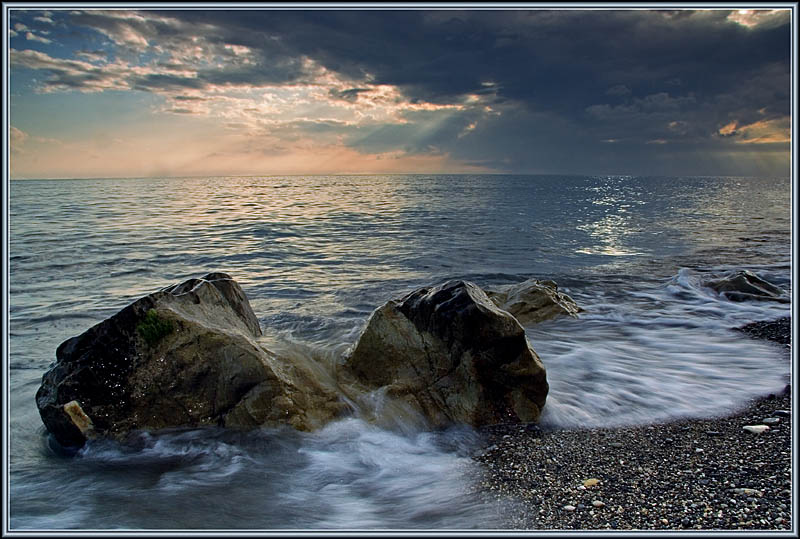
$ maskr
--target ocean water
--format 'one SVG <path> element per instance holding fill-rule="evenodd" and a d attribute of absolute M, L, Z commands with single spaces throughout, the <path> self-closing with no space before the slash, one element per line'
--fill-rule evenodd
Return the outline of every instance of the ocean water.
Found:
<path fill-rule="evenodd" d="M 534 277 L 552 279 L 586 311 L 577 319 L 561 318 L 526 328 L 528 337 L 547 368 L 550 392 L 541 422 L 545 428 L 576 428 L 635 424 L 729 413 L 752 397 L 781 390 L 790 378 L 790 361 L 785 347 L 751 339 L 731 329 L 749 322 L 790 315 L 790 305 L 769 302 L 735 303 L 718 296 L 703 283 L 735 269 L 748 269 L 791 291 L 791 190 L 789 178 L 737 178 L 385 175 L 381 176 L 245 177 L 12 181 L 10 192 L 10 522 L 13 530 L 171 530 L 491 529 L 503 527 L 504 501 L 484 499 L 476 490 L 477 464 L 470 458 L 480 447 L 480 435 L 464 425 L 433 433 L 389 418 L 379 426 L 351 416 L 311 434 L 278 429 L 238 433 L 207 429 L 142 433 L 132 446 L 96 441 L 69 457 L 50 446 L 33 398 L 58 345 L 118 311 L 133 300 L 168 285 L 212 271 L 228 272 L 241 284 L 265 332 L 265 345 L 278 352 L 324 363 L 336 360 L 354 343 L 373 308 L 416 288 L 459 277 L 491 289 Z"/>

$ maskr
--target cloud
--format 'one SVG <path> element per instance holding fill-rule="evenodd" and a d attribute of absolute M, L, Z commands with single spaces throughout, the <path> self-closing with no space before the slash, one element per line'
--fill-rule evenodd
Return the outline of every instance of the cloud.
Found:
<path fill-rule="evenodd" d="M 731 138 L 736 144 L 768 144 L 773 143 L 788 144 L 791 140 L 791 118 L 788 116 L 780 118 L 757 121 L 749 124 L 741 125 L 736 121 L 730 122 L 719 129 L 717 133 L 720 137 Z"/>
<path fill-rule="evenodd" d="M 621 172 L 647 163 L 647 156 L 709 148 L 742 149 L 786 140 L 781 124 L 790 112 L 790 10 L 568 10 L 297 10 L 79 10 L 41 15 L 83 37 L 83 46 L 70 58 L 52 51 L 11 50 L 11 68 L 39 71 L 38 89 L 45 92 L 126 90 L 154 94 L 163 98 L 157 110 L 179 116 L 213 118 L 254 135 L 278 134 L 297 143 L 321 136 L 327 145 L 338 141 L 360 154 L 447 155 L 448 159 L 517 171 L 578 167 L 573 148 L 582 145 L 581 167 L 609 166 L 608 147 L 613 144 Z M 719 130 L 734 121 L 736 135 L 724 136 Z M 29 18 L 14 25 L 28 31 Z"/>
<path fill-rule="evenodd" d="M 121 90 L 130 88 L 123 78 L 129 73 L 128 67 L 118 64 L 99 67 L 85 61 L 54 58 L 45 53 L 32 50 L 18 50 L 12 48 L 9 53 L 11 67 L 45 71 L 51 76 L 43 84 L 42 90 L 46 92 L 61 90 L 77 90 L 85 92 L 94 92 L 114 89 Z"/>
<path fill-rule="evenodd" d="M 106 52 L 98 50 L 79 50 L 75 52 L 75 55 L 84 58 L 91 62 L 106 63 L 109 55 Z"/>
<path fill-rule="evenodd" d="M 38 36 L 29 31 L 25 35 L 26 39 L 30 41 L 35 41 L 43 43 L 48 44 L 52 42 L 51 40 L 40 36 Z"/>
<path fill-rule="evenodd" d="M 12 155 L 20 155 L 26 152 L 24 147 L 25 143 L 29 138 L 28 134 L 12 125 L 10 128 L 10 150 Z"/>
<path fill-rule="evenodd" d="M 619 96 L 626 96 L 631 94 L 631 90 L 627 86 L 622 84 L 618 84 L 611 87 L 606 91 L 606 95 Z"/>
<path fill-rule="evenodd" d="M 731 11 L 727 17 L 728 20 L 735 22 L 748 28 L 767 28 L 784 25 L 787 14 L 787 9 L 740 9 Z"/>

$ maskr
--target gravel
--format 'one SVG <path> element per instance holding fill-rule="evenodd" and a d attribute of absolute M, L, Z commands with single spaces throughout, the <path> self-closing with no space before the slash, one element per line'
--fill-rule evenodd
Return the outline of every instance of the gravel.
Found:
<path fill-rule="evenodd" d="M 667 423 L 621 428 L 543 431 L 534 426 L 498 425 L 483 429 L 486 442 L 483 451 L 472 458 L 484 465 L 478 488 L 486 496 L 502 501 L 505 527 L 513 529 L 550 530 L 606 529 L 619 530 L 792 530 L 791 422 L 792 396 L 788 385 L 781 394 L 775 394 L 744 404 L 742 409 L 726 417 L 678 420 Z M 759 434 L 746 431 L 743 426 L 764 425 L 765 418 L 777 418 L 769 421 L 769 430 Z M 786 335 L 771 328 L 771 341 Z"/>
<path fill-rule="evenodd" d="M 788 346 L 791 340 L 791 317 L 784 317 L 773 321 L 762 321 L 751 323 L 736 329 L 745 333 L 754 338 L 767 339 Z"/>

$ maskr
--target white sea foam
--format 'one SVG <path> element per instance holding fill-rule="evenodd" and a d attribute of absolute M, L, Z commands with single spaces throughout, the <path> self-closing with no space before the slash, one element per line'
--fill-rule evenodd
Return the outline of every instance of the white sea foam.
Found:
<path fill-rule="evenodd" d="M 703 285 L 709 277 L 682 268 L 675 277 L 665 282 L 652 282 L 649 287 L 614 291 L 610 302 L 607 291 L 599 293 L 589 288 L 572 295 L 586 310 L 578 320 L 564 318 L 550 321 L 527 329 L 528 336 L 547 367 L 550 390 L 543 416 L 543 425 L 562 427 L 594 427 L 644 423 L 682 417 L 712 416 L 730 412 L 751 398 L 782 390 L 788 380 L 790 365 L 787 350 L 774 343 L 754 340 L 732 329 L 756 320 L 770 320 L 790 314 L 789 305 L 773 302 L 731 302 Z"/>

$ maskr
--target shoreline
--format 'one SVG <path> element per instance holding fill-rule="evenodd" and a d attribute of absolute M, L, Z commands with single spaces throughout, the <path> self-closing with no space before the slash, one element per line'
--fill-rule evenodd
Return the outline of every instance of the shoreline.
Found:
<path fill-rule="evenodd" d="M 477 488 L 483 495 L 504 502 L 502 519 L 508 529 L 538 531 L 573 530 L 792 530 L 792 488 L 791 459 L 792 394 L 789 385 L 781 392 L 745 402 L 741 408 L 724 416 L 707 418 L 679 418 L 668 422 L 624 427 L 565 430 L 545 430 L 517 425 L 500 425 L 483 429 L 486 449 L 472 459 L 482 464 L 483 472 Z M 781 343 L 790 337 L 790 324 L 778 319 L 773 330 L 750 336 Z M 766 433 L 745 432 L 744 425 L 762 425 L 764 418 L 777 418 Z"/>

